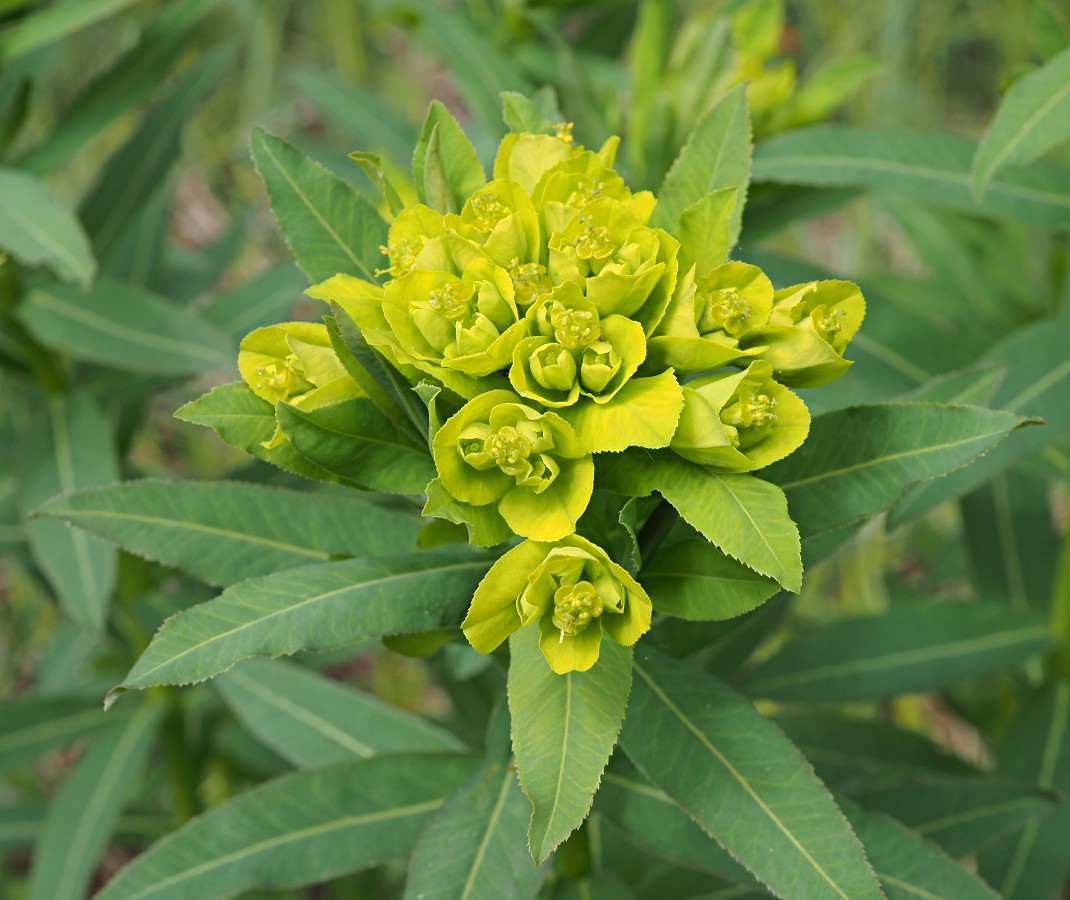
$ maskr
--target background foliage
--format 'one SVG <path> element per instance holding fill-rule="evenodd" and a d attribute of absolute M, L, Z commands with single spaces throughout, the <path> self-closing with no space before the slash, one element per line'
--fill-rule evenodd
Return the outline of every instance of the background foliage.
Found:
<path fill-rule="evenodd" d="M 1070 435 L 1067 102 L 1070 20 L 1051 0 L 854 3 L 751 0 L 717 2 L 243 2 L 235 0 L 0 1 L 0 591 L 0 894 L 14 898 L 81 898 L 166 833 L 151 866 L 130 870 L 102 896 L 224 896 L 270 888 L 295 896 L 367 897 L 513 896 L 736 897 L 823 896 L 790 855 L 791 809 L 834 847 L 853 840 L 803 761 L 831 788 L 888 896 L 1055 898 L 1067 881 L 1070 772 L 1070 552 L 1066 548 Z M 809 455 L 775 472 L 804 531 L 805 587 L 728 621 L 693 621 L 711 586 L 726 592 L 724 572 L 670 541 L 643 576 L 653 597 L 685 617 L 664 619 L 637 657 L 631 705 L 658 729 L 625 729 L 587 824 L 538 870 L 523 847 L 531 808 L 512 780 L 500 665 L 455 640 L 420 658 L 383 647 L 395 603 L 360 621 L 368 640 L 336 651 L 244 662 L 207 684 L 129 694 L 105 715 L 101 698 L 124 679 L 166 617 L 262 577 L 286 597 L 310 586 L 290 568 L 357 555 L 332 577 L 365 597 L 365 580 L 410 576 L 413 609 L 443 598 L 426 627 L 459 622 L 474 583 L 447 546 L 420 556 L 422 572 L 378 563 L 378 555 L 436 545 L 446 536 L 407 503 L 309 481 L 237 452 L 170 413 L 233 377 L 237 340 L 257 325 L 319 314 L 279 235 L 247 146 L 255 124 L 282 135 L 375 205 L 379 186 L 346 154 L 369 150 L 407 197 L 410 157 L 428 101 L 439 97 L 460 117 L 485 163 L 503 132 L 500 92 L 555 99 L 586 145 L 622 133 L 624 173 L 635 188 L 656 187 L 704 112 L 739 80 L 748 80 L 756 149 L 737 257 L 760 264 L 779 285 L 834 274 L 859 281 L 870 304 L 847 377 L 807 398 L 816 416 Z M 911 405 L 848 407 L 892 400 L 986 406 L 989 426 L 965 441 L 956 422 L 908 423 Z M 263 439 L 264 421 L 224 394 L 209 424 L 249 447 Z M 995 443 L 1022 416 L 1046 420 Z M 209 658 L 181 680 L 204 678 L 221 668 Z M 674 580 L 684 559 L 694 566 L 687 593 Z M 773 783 L 764 811 L 749 787 Z M 260 865 L 250 847 L 270 848 L 272 865 Z M 863 875 L 850 896 L 875 895 Z M 680 775 L 651 785 L 654 767 Z M 514 639 L 514 668 L 530 659 Z M 179 418 L 206 423 L 194 404 Z M 740 597 L 747 610 L 769 594 Z"/>

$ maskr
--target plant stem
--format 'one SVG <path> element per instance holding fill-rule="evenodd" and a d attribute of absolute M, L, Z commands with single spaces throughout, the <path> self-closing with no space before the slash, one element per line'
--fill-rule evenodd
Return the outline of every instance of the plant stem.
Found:
<path fill-rule="evenodd" d="M 662 499 L 640 529 L 637 538 L 641 560 L 640 569 L 654 556 L 678 518 L 678 514 L 675 508 L 667 501 Z"/>

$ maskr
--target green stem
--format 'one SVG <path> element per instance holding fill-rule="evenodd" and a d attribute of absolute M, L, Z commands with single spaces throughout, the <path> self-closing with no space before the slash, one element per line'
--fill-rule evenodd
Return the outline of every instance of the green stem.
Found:
<path fill-rule="evenodd" d="M 641 569 L 654 556 L 678 518 L 678 512 L 669 502 L 662 499 L 638 532 L 637 539 L 641 561 Z"/>
<path fill-rule="evenodd" d="M 1052 611 L 1050 626 L 1058 645 L 1054 660 L 1054 667 L 1057 673 L 1064 677 L 1070 677 L 1070 525 L 1067 526 L 1057 564 L 1051 606 Z"/>

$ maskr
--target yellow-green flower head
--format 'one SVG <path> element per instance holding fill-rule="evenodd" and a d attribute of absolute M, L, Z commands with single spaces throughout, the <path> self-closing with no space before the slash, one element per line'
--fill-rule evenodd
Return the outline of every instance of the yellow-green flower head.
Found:
<path fill-rule="evenodd" d="M 584 395 L 597 403 L 607 403 L 635 373 L 646 357 L 646 342 L 642 325 L 621 315 L 600 316 L 593 303 L 586 299 L 576 283 L 570 282 L 561 286 L 527 313 L 527 319 L 533 335 L 523 339 L 516 346 L 509 375 L 513 387 L 521 396 L 549 407 L 568 407 Z"/>
<path fill-rule="evenodd" d="M 740 350 L 740 338 L 768 323 L 773 306 L 774 290 L 767 276 L 755 265 L 732 261 L 715 267 L 703 276 L 696 277 L 692 271 L 686 274 L 650 342 L 651 358 L 659 365 L 670 366 L 683 373 L 702 372 L 721 367 L 758 352 L 755 348 Z"/>
<path fill-rule="evenodd" d="M 572 533 L 593 492 L 594 465 L 569 424 L 553 412 L 542 412 L 525 404 L 510 391 L 489 391 L 470 401 L 441 427 L 433 440 L 433 454 L 442 485 L 457 500 L 476 506 L 495 505 L 500 515 L 516 534 L 535 540 L 554 541 Z"/>
<path fill-rule="evenodd" d="M 520 184 L 530 196 L 542 177 L 550 169 L 582 152 L 582 148 L 574 145 L 570 127 L 563 127 L 554 135 L 527 133 L 510 133 L 505 136 L 499 146 L 493 169 L 494 179 L 509 179 Z"/>
<path fill-rule="evenodd" d="M 549 242 L 549 273 L 555 285 L 574 280 L 584 285 L 584 294 L 602 316 L 617 314 L 635 319 L 643 324 L 645 332 L 650 334 L 664 313 L 677 281 L 679 243 L 664 231 L 647 227 L 625 204 L 610 197 L 602 197 L 590 203 L 570 219 L 562 230 L 552 235 Z"/>
<path fill-rule="evenodd" d="M 771 364 L 756 360 L 744 370 L 733 374 L 716 374 L 689 382 L 684 387 L 684 407 L 677 430 L 670 444 L 671 449 L 688 460 L 710 467 L 720 473 L 736 473 L 757 470 L 789 455 L 803 443 L 810 427 L 809 412 L 801 399 L 773 379 Z"/>
<path fill-rule="evenodd" d="M 544 251 L 538 217 L 530 198 L 521 185 L 508 179 L 496 179 L 478 190 L 466 203 L 460 215 L 449 214 L 444 217 L 444 224 L 448 231 L 448 240 L 456 263 L 462 270 L 475 258 L 487 258 L 495 264 L 507 269 L 539 264 Z"/>
<path fill-rule="evenodd" d="M 380 247 L 381 252 L 388 258 L 389 266 L 375 271 L 377 276 L 388 273 L 393 278 L 399 278 L 416 269 L 444 270 L 455 271 L 446 234 L 446 228 L 441 214 L 421 204 L 416 204 L 401 211 L 391 225 L 388 235 L 388 244 Z"/>
<path fill-rule="evenodd" d="M 306 410 L 362 395 L 362 391 L 340 362 L 332 347 L 326 327 L 317 323 L 289 322 L 257 329 L 247 335 L 240 344 L 238 363 L 240 375 L 257 396 L 273 405 L 281 401 Z M 285 441 L 280 430 L 265 446 L 273 447 Z"/>
<path fill-rule="evenodd" d="M 603 632 L 620 644 L 631 647 L 650 627 L 652 611 L 650 599 L 640 585 L 621 567 L 612 561 L 602 549 L 576 534 L 553 543 L 526 541 L 505 554 L 494 565 L 477 588 L 462 628 L 471 645 L 482 654 L 491 652 L 519 628 L 538 622 L 541 650 L 555 673 L 589 670 L 597 660 Z"/>
<path fill-rule="evenodd" d="M 865 302 L 858 286 L 850 282 L 832 280 L 814 282 L 788 287 L 775 293 L 772 313 L 766 326 L 746 335 L 740 344 L 758 349 L 758 356 L 772 364 L 777 380 L 790 386 L 807 387 L 820 385 L 838 378 L 852 363 L 842 358 L 844 350 L 859 328 L 865 315 Z"/>
<path fill-rule="evenodd" d="M 442 368 L 452 369 L 475 378 L 488 375 L 508 366 L 514 348 L 525 332 L 514 302 L 512 282 L 507 272 L 484 259 L 473 259 L 460 278 L 448 272 L 416 270 L 387 283 L 383 295 L 383 313 L 398 343 L 413 364 L 432 375 L 439 375 Z"/>

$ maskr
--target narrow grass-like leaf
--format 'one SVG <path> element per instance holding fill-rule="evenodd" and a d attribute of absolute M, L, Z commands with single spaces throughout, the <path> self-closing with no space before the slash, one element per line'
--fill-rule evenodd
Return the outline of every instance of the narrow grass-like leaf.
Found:
<path fill-rule="evenodd" d="M 371 400 L 356 398 L 320 408 L 306 411 L 281 403 L 277 407 L 276 413 L 279 425 L 296 450 L 314 464 L 345 479 L 363 484 L 371 488 L 402 493 L 421 493 L 437 472 L 426 446 L 417 445 L 379 412 Z"/>
<path fill-rule="evenodd" d="M 532 856 L 539 864 L 585 820 L 621 727 L 631 685 L 632 651 L 607 638 L 602 639 L 599 658 L 590 671 L 555 675 L 539 648 L 539 629 L 533 625 L 517 630 L 510 639 L 511 658 L 508 685 L 513 745 L 520 782 L 534 809 L 528 836 Z"/>
<path fill-rule="evenodd" d="M 252 732 L 298 768 L 313 768 L 351 759 L 402 751 L 446 751 L 463 749 L 461 743 L 450 734 L 413 714 L 386 704 L 372 696 L 350 688 L 302 667 L 278 660 L 247 660 L 216 679 L 214 683 L 239 720 Z"/>
<path fill-rule="evenodd" d="M 211 52 L 195 64 L 163 101 L 152 111 L 109 161 L 92 191 L 81 204 L 80 217 L 98 255 L 102 257 L 108 253 L 130 219 L 134 216 L 154 187 L 164 180 L 181 153 L 180 139 L 189 120 L 212 91 L 218 89 L 232 56 L 227 47 Z"/>
<path fill-rule="evenodd" d="M 1066 851 L 1066 837 L 1070 829 L 1070 805 L 1064 797 L 1070 790 L 1070 680 L 1055 678 L 1039 691 L 1027 698 L 1006 736 L 997 764 L 997 774 L 1004 777 L 1025 780 L 1047 790 L 1056 790 L 1064 795 L 1063 801 L 1052 815 L 1026 825 L 1022 832 L 986 849 L 979 862 L 980 874 L 1008 900 L 1033 900 L 1056 897 L 1070 874 L 1070 856 Z"/>
<path fill-rule="evenodd" d="M 28 330 L 43 343 L 79 359 L 127 371 L 165 375 L 187 375 L 233 364 L 235 349 L 231 340 L 195 314 L 143 289 L 102 278 L 86 293 L 58 284 L 34 289 L 19 309 L 19 317 Z"/>
<path fill-rule="evenodd" d="M 729 189 L 738 191 L 729 229 L 729 246 L 735 243 L 739 233 L 751 169 L 751 129 L 746 100 L 745 85 L 740 85 L 727 93 L 698 123 L 667 174 L 658 193 L 658 203 L 652 219 L 652 225 L 673 230 L 678 225 L 684 212 L 712 192 Z"/>
<path fill-rule="evenodd" d="M 181 407 L 174 415 L 181 420 L 211 428 L 223 441 L 285 470 L 314 479 L 336 482 L 344 480 L 311 463 L 287 442 L 269 449 L 262 444 L 271 441 L 277 426 L 273 407 L 259 397 L 243 382 L 235 382 L 214 388 L 207 394 Z"/>
<path fill-rule="evenodd" d="M 42 761 L 52 752 L 65 748 L 79 739 L 97 733 L 103 728 L 116 724 L 117 719 L 123 713 L 105 714 L 96 699 L 89 701 L 80 699 L 48 697 L 27 699 L 0 705 L 0 774 L 16 770 L 25 765 Z"/>
<path fill-rule="evenodd" d="M 325 280 L 339 273 L 347 273 L 375 282 L 374 271 L 382 259 L 379 247 L 387 242 L 387 226 L 377 212 L 355 188 L 304 155 L 289 143 L 258 128 L 253 133 L 251 144 L 254 160 L 267 186 L 273 210 L 300 267 L 314 283 Z"/>
<path fill-rule="evenodd" d="M 342 556 L 378 556 L 415 550 L 420 521 L 359 500 L 310 494 L 236 482 L 170 482 L 147 480 L 128 482 L 62 496 L 44 505 L 36 512 L 65 520 L 139 555 L 183 569 L 211 583 L 221 585 Z"/>
<path fill-rule="evenodd" d="M 216 296 L 201 312 L 201 316 L 236 341 L 254 329 L 279 322 L 290 317 L 293 309 L 302 299 L 301 293 L 308 283 L 303 274 L 294 265 L 284 264 L 267 270 L 235 287 Z"/>
<path fill-rule="evenodd" d="M 1001 173 L 990 182 L 983 202 L 976 202 L 970 188 L 970 168 L 977 144 L 968 138 L 943 133 L 869 129 L 838 126 L 823 126 L 798 130 L 758 145 L 754 160 L 754 180 L 816 186 L 835 185 L 864 187 L 994 218 L 1007 218 L 1036 225 L 1065 228 L 1070 207 L 1070 181 L 1064 169 L 1037 165 L 1023 170 Z"/>
<path fill-rule="evenodd" d="M 190 33 L 220 0 L 177 0 L 156 11 L 144 25 L 138 45 L 106 72 L 88 84 L 49 135 L 48 140 L 20 161 L 20 167 L 37 174 L 45 174 L 56 170 L 69 158 L 91 143 L 92 138 L 125 113 L 141 105 L 166 79 L 167 74 L 180 56 L 191 49 Z"/>
<path fill-rule="evenodd" d="M 1052 148 L 1070 138 L 1070 47 L 1051 58 L 1039 68 L 1016 81 L 1003 99 L 974 156 L 971 174 L 971 186 L 978 199 L 983 196 L 994 175 L 1006 166 L 1023 165 L 1036 159 Z"/>
<path fill-rule="evenodd" d="M 885 813 L 908 826 L 919 835 L 943 848 L 950 856 L 961 857 L 988 844 L 1009 832 L 1019 831 L 1029 823 L 1051 814 L 1058 804 L 1057 797 L 1025 784 L 984 778 L 935 778 L 931 776 L 917 782 L 857 793 L 855 797 L 864 807 Z"/>
<path fill-rule="evenodd" d="M 28 266 L 45 265 L 60 278 L 86 286 L 90 285 L 97 266 L 89 242 L 81 225 L 70 210 L 63 206 L 45 183 L 25 172 L 0 166 L 0 247 Z"/>
<path fill-rule="evenodd" d="M 774 720 L 813 765 L 819 777 L 838 791 L 850 793 L 863 789 L 902 784 L 907 781 L 942 774 L 962 776 L 977 775 L 977 770 L 961 760 L 941 750 L 924 736 L 873 720 L 856 719 L 832 713 L 808 709 L 804 712 L 777 715 Z"/>
<path fill-rule="evenodd" d="M 915 832 L 881 815 L 859 809 L 847 803 L 843 810 L 863 845 L 888 900 L 998 900 L 998 895 L 975 875 L 956 863 L 952 858 L 927 842 Z"/>
<path fill-rule="evenodd" d="M 525 839 L 531 808 L 518 784 L 514 767 L 504 760 L 494 760 L 481 770 L 432 817 L 412 856 L 403 900 L 477 900 L 486 896 L 506 900 L 530 900 L 538 891 L 544 875 L 533 863 L 525 849 Z"/>
<path fill-rule="evenodd" d="M 716 620 L 733 618 L 757 607 L 780 589 L 777 583 L 756 573 L 704 541 L 689 540 L 661 548 L 651 563 L 642 569 L 642 583 L 652 598 L 655 608 L 661 613 L 693 620 Z"/>
<path fill-rule="evenodd" d="M 1013 666 L 1049 647 L 1050 639 L 1044 623 L 998 605 L 938 602 L 894 608 L 883 614 L 833 623 L 822 627 L 789 644 L 755 668 L 745 677 L 741 688 L 750 696 L 773 699 L 836 702 L 870 699 L 938 689 L 1001 667 Z"/>
<path fill-rule="evenodd" d="M 133 5 L 140 0 L 75 0 L 59 6 L 37 11 L 18 22 L 0 35 L 0 60 L 6 63 L 74 34 Z"/>
<path fill-rule="evenodd" d="M 656 491 L 672 504 L 683 518 L 718 548 L 760 574 L 773 578 L 786 589 L 796 592 L 801 588 L 802 572 L 798 531 L 788 514 L 786 498 L 778 487 L 751 475 L 719 475 L 671 454 L 626 454 L 600 456 L 597 472 L 600 486 L 631 496 L 645 496 Z"/>
<path fill-rule="evenodd" d="M 862 849 L 841 812 L 802 756 L 775 726 L 765 720 L 751 704 L 708 675 L 641 647 L 636 653 L 634 687 L 621 739 L 622 748 L 643 773 L 685 810 L 732 855 L 781 898 L 859 900 L 879 900 L 883 896 Z"/>
<path fill-rule="evenodd" d="M 429 815 L 472 774 L 477 762 L 467 757 L 424 754 L 401 754 L 351 762 L 276 779 L 200 816 L 149 849 L 126 867 L 97 895 L 96 900 L 186 900 L 217 900 L 253 889 L 278 890 L 323 881 L 408 854 Z"/>
<path fill-rule="evenodd" d="M 214 599 L 169 618 L 117 690 L 202 681 L 249 657 L 288 655 L 302 649 L 329 649 L 372 637 L 458 626 L 476 585 L 490 566 L 487 558 L 465 548 L 310 566 L 241 582 Z"/>
<path fill-rule="evenodd" d="M 20 447 L 18 457 L 18 504 L 24 515 L 50 497 L 77 489 L 111 483 L 118 478 L 118 464 L 109 426 L 89 395 L 79 394 L 52 397 L 48 402 L 46 415 L 41 416 Z M 99 632 L 105 622 L 110 596 L 116 577 L 116 552 L 105 542 L 52 520 L 33 520 L 24 525 L 34 557 L 58 595 L 63 610 L 76 622 L 93 632 Z"/>
<path fill-rule="evenodd" d="M 833 529 L 881 511 L 895 504 L 909 485 L 955 470 L 988 450 L 1028 420 L 1006 412 L 975 407 L 955 407 L 922 403 L 851 407 L 814 418 L 807 441 L 799 451 L 763 470 L 763 476 L 781 486 L 787 495 L 791 511 L 804 537 Z"/>
<path fill-rule="evenodd" d="M 50 803 L 40 838 L 35 848 L 30 880 L 29 900 L 80 900 L 85 897 L 91 877 L 108 842 L 127 797 L 140 777 L 143 765 L 152 745 L 163 708 L 144 706 L 133 715 L 98 734 Z"/>

